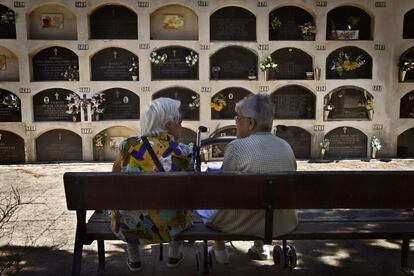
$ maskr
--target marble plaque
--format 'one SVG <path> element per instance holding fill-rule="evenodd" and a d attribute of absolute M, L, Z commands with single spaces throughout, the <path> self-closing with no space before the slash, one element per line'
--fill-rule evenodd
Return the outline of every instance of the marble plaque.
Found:
<path fill-rule="evenodd" d="M 25 157 L 24 140 L 20 136 L 8 131 L 0 130 L 0 164 L 10 164 L 25 163 Z"/>
<path fill-rule="evenodd" d="M 183 120 L 199 120 L 199 116 L 200 110 L 199 106 L 200 104 L 200 97 L 197 93 L 192 90 L 186 88 L 175 87 L 164 89 L 154 94 L 153 99 L 156 99 L 162 97 L 166 97 L 181 101 L 180 111 Z"/>
<path fill-rule="evenodd" d="M 140 100 L 138 96 L 134 93 L 126 89 L 120 88 L 114 88 L 103 91 L 106 99 L 106 105 L 105 112 L 100 115 L 101 120 L 110 120 L 133 119 L 140 119 Z"/>
<path fill-rule="evenodd" d="M 281 88 L 271 94 L 271 98 L 274 105 L 275 111 L 275 119 L 315 119 L 315 106 L 316 98 L 314 94 L 310 91 L 302 86 L 296 85 L 289 85 Z"/>
<path fill-rule="evenodd" d="M 186 56 L 189 56 L 191 51 L 198 56 L 198 53 L 187 48 L 181 47 L 167 47 L 156 51 L 158 55 L 162 56 L 163 54 L 167 54 L 167 58 L 164 64 L 160 65 L 151 64 L 152 80 L 159 80 L 197 80 L 198 78 L 198 63 L 191 67 L 187 65 L 186 60 Z"/>
<path fill-rule="evenodd" d="M 211 102 L 217 102 L 216 99 L 220 99 L 225 101 L 226 105 L 219 110 L 211 106 L 211 119 L 216 120 L 226 119 L 233 120 L 236 115 L 235 108 L 236 104 L 241 100 L 253 94 L 249 91 L 243 88 L 237 87 L 233 87 L 231 88 L 227 88 L 215 94 L 212 98 Z"/>
<path fill-rule="evenodd" d="M 72 115 L 66 113 L 66 97 L 70 94 L 75 93 L 69 90 L 60 88 L 51 88 L 38 93 L 33 97 L 33 101 L 34 121 L 72 121 Z M 77 114 L 77 121 L 80 121 L 80 114 Z"/>
<path fill-rule="evenodd" d="M 0 89 L 0 122 L 21 122 L 21 104 L 20 100 L 17 96 L 10 92 L 6 90 Z"/>
<path fill-rule="evenodd" d="M 305 130 L 298 127 L 290 126 L 285 129 L 281 128 L 277 128 L 276 135 L 281 138 L 287 141 L 293 150 L 296 158 L 310 159 L 310 155 L 311 135 Z"/>
<path fill-rule="evenodd" d="M 210 40 L 223 41 L 256 41 L 256 18 L 254 14 L 243 8 L 232 6 L 234 7 L 227 7 L 220 9 L 212 14 L 210 18 Z"/>
<path fill-rule="evenodd" d="M 82 140 L 80 136 L 74 132 L 62 129 L 55 129 L 47 132 L 39 136 L 36 140 L 36 153 L 38 161 L 82 161 Z"/>
<path fill-rule="evenodd" d="M 92 81 L 129 81 L 133 79 L 129 71 L 131 67 L 133 60 L 138 63 L 138 57 L 134 54 L 124 49 L 115 47 L 111 47 L 100 51 L 94 55 L 91 59 L 92 75 Z"/>
<path fill-rule="evenodd" d="M 362 132 L 357 129 L 350 127 L 339 127 L 329 132 L 325 137 L 325 138 L 329 139 L 330 143 L 329 151 L 325 154 L 327 158 L 367 158 L 367 136 Z"/>

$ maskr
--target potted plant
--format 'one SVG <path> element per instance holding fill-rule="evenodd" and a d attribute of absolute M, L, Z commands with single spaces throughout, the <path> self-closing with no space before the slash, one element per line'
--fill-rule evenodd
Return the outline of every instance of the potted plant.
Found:
<path fill-rule="evenodd" d="M 414 60 L 413 58 L 409 58 L 405 56 L 400 56 L 400 59 L 398 64 L 399 68 L 399 81 L 402 82 L 405 80 L 406 72 L 410 70 L 414 69 Z"/>
<path fill-rule="evenodd" d="M 102 93 L 98 93 L 94 95 L 93 95 L 91 99 L 90 98 L 91 110 L 92 114 L 95 118 L 95 119 L 97 122 L 100 118 L 100 114 L 103 114 L 105 110 L 106 106 L 106 99 L 104 94 Z"/>
<path fill-rule="evenodd" d="M 329 151 L 330 142 L 329 139 L 325 138 L 320 142 L 321 154 L 321 159 L 324 159 L 325 154 Z"/>
<path fill-rule="evenodd" d="M 195 67 L 193 66 L 197 65 L 198 61 L 198 54 L 191 51 L 190 50 L 190 54 L 187 56 L 185 58 L 186 63 L 188 67 Z"/>
<path fill-rule="evenodd" d="M 79 81 L 79 71 L 76 65 L 69 65 L 65 72 L 63 73 L 62 74 L 63 77 L 65 81 Z"/>
<path fill-rule="evenodd" d="M 280 28 L 282 24 L 280 20 L 277 16 L 271 16 L 269 24 L 270 22 L 270 28 L 271 30 L 276 31 Z"/>
<path fill-rule="evenodd" d="M 355 70 L 359 68 L 363 65 L 365 64 L 365 60 L 364 60 L 362 55 L 360 55 L 354 59 L 352 56 L 352 53 L 348 53 L 341 51 L 340 51 L 337 59 L 333 60 L 332 62 L 331 71 L 337 72 L 336 73 L 341 77 L 345 74 L 345 78 L 348 74 L 346 73 L 351 73 Z"/>
<path fill-rule="evenodd" d="M 298 27 L 300 30 L 302 34 L 303 38 L 303 40 L 307 41 L 311 41 L 315 40 L 316 28 L 316 26 L 311 22 L 307 22 L 303 24 L 305 25 L 299 25 Z"/>
<path fill-rule="evenodd" d="M 349 16 L 347 19 L 347 26 L 346 24 L 347 29 L 345 30 L 337 30 L 335 25 L 332 21 L 331 23 L 332 29 L 331 33 L 333 39 L 344 40 L 357 40 L 359 36 L 359 30 L 352 29 L 359 23 L 359 18 L 353 16 Z"/>
<path fill-rule="evenodd" d="M 330 111 L 334 109 L 334 106 L 331 104 L 325 104 L 324 107 L 324 121 L 327 121 L 329 116 Z"/>
<path fill-rule="evenodd" d="M 366 102 L 365 108 L 366 108 L 368 115 L 368 119 L 371 120 L 372 120 L 373 116 L 374 109 L 373 108 L 373 101 L 372 99 L 368 99 Z"/>
<path fill-rule="evenodd" d="M 128 71 L 132 78 L 132 80 L 136 81 L 138 78 L 138 64 L 135 60 L 135 58 L 132 58 L 132 62 L 130 67 Z"/>
<path fill-rule="evenodd" d="M 190 98 L 192 98 L 192 102 L 187 105 L 189 106 L 191 110 L 193 110 L 197 108 L 199 108 L 200 104 L 200 97 L 197 93 L 197 95 L 194 95 Z"/>
<path fill-rule="evenodd" d="M 15 25 L 15 22 L 17 15 L 15 12 L 9 9 L 1 14 L 0 15 L 0 24 L 11 25 Z"/>
<path fill-rule="evenodd" d="M 274 71 L 277 70 L 278 64 L 274 62 L 271 56 L 269 55 L 261 62 L 259 66 L 260 70 L 264 72 L 264 78 L 266 82 L 268 79 L 268 75 L 270 71 Z"/>
<path fill-rule="evenodd" d="M 150 59 L 151 63 L 157 66 L 164 64 L 166 62 L 167 58 L 168 57 L 166 53 L 162 54 L 163 55 L 158 55 L 158 54 L 155 50 L 150 53 L 149 61 Z"/>
<path fill-rule="evenodd" d="M 12 94 L 5 95 L 3 99 L 0 98 L 1 105 L 13 110 L 18 111 L 20 110 L 20 99 L 16 96 Z"/>
<path fill-rule="evenodd" d="M 97 159 L 100 161 L 104 159 L 103 152 L 107 137 L 107 133 L 104 131 L 100 131 L 93 139 L 94 147 L 95 147 L 98 157 Z"/>
<path fill-rule="evenodd" d="M 376 156 L 376 152 L 380 150 L 382 146 L 381 147 L 380 139 L 375 136 L 372 136 L 371 141 L 371 156 L 374 160 Z"/>
<path fill-rule="evenodd" d="M 220 112 L 221 110 L 227 106 L 227 102 L 226 99 L 223 94 L 220 93 L 218 94 L 212 98 L 212 100 L 210 104 L 210 107 L 216 111 Z"/>
<path fill-rule="evenodd" d="M 81 108 L 81 101 L 79 96 L 75 93 L 71 93 L 64 99 L 66 99 L 66 103 L 65 105 L 66 109 L 66 113 L 72 116 L 73 123 L 77 121 L 77 116 L 80 112 Z"/>

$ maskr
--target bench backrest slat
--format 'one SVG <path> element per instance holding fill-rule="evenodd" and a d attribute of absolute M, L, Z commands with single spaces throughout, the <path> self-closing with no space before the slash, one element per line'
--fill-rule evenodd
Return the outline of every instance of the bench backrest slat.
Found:
<path fill-rule="evenodd" d="M 67 204 L 69 210 L 120 209 L 230 209 L 266 209 L 265 197 L 271 200 L 274 208 L 348 208 L 409 208 L 414 207 L 414 171 L 325 171 L 323 172 L 283 172 L 275 174 L 217 173 L 194 173 L 190 172 L 172 173 L 125 174 L 113 173 L 65 173 L 64 181 Z"/>

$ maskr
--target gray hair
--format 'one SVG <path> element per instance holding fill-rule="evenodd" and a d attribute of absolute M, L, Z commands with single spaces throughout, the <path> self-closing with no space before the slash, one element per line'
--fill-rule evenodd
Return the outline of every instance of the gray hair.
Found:
<path fill-rule="evenodd" d="M 165 124 L 168 122 L 173 122 L 178 123 L 181 121 L 181 117 L 179 109 L 181 104 L 181 102 L 170 98 L 162 97 L 152 101 L 145 109 L 141 116 L 141 134 L 145 136 L 156 136 L 167 131 L 165 128 Z"/>
<path fill-rule="evenodd" d="M 271 100 L 270 96 L 266 94 L 260 93 L 261 94 L 254 95 L 240 101 L 236 104 L 235 111 L 245 117 L 253 118 L 256 123 L 256 131 L 263 131 L 270 132 L 272 128 L 273 121 L 274 115 L 274 109 Z"/>

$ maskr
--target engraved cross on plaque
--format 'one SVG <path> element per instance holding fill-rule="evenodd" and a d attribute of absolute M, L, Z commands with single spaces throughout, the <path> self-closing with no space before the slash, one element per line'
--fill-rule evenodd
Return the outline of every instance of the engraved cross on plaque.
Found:
<path fill-rule="evenodd" d="M 119 91 L 118 90 L 114 93 L 116 93 L 116 98 L 119 98 Z"/>
<path fill-rule="evenodd" d="M 54 95 L 55 95 L 56 99 L 57 101 L 59 96 L 59 93 L 56 92 Z"/>
<path fill-rule="evenodd" d="M 173 52 L 173 57 L 176 57 L 176 50 L 171 51 Z"/>
<path fill-rule="evenodd" d="M 56 48 L 54 48 L 53 51 L 56 57 L 58 54 L 58 49 Z"/>
<path fill-rule="evenodd" d="M 344 134 L 346 134 L 347 128 L 348 127 L 343 127 Z"/>
<path fill-rule="evenodd" d="M 178 93 L 176 91 L 174 94 L 174 99 L 178 100 Z"/>
<path fill-rule="evenodd" d="M 58 135 L 58 140 L 61 141 L 62 139 L 62 134 L 60 132 Z"/>
<path fill-rule="evenodd" d="M 115 61 L 117 58 L 117 54 L 119 54 L 115 51 L 114 50 L 113 54 Z"/>

